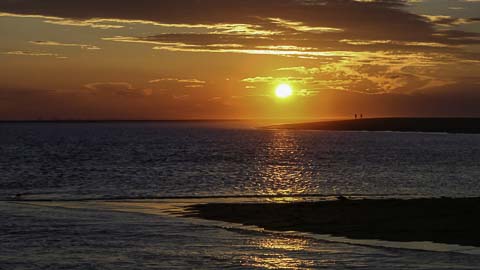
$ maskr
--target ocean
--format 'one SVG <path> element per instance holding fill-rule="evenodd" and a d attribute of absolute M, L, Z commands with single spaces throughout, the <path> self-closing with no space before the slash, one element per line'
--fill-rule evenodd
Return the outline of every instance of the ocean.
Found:
<path fill-rule="evenodd" d="M 480 256 L 450 249 L 442 251 L 425 248 L 405 248 L 318 238 L 307 235 L 270 232 L 239 226 L 179 217 L 180 206 L 200 202 L 235 201 L 258 201 L 275 202 L 328 199 L 340 195 L 363 198 L 463 197 L 480 196 L 480 135 L 428 133 L 298 131 L 288 130 L 264 130 L 244 122 L 100 122 L 96 123 L 0 123 L 0 269 L 478 269 Z"/>

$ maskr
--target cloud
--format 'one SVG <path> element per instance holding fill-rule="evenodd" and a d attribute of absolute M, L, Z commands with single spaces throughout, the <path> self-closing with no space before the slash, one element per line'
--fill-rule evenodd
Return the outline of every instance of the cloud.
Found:
<path fill-rule="evenodd" d="M 100 24 L 114 22 L 121 24 L 130 23 L 147 23 L 160 26 L 201 27 L 217 30 L 224 33 L 272 35 L 279 33 L 301 33 L 313 35 L 324 34 L 340 34 L 359 35 L 354 38 L 364 38 L 411 40 L 418 41 L 425 38 L 434 31 L 430 22 L 426 21 L 424 17 L 410 13 L 404 9 L 406 2 L 402 0 L 374 1 L 332 0 L 265 0 L 261 1 L 245 0 L 233 0 L 229 1 L 217 0 L 198 1 L 194 0 L 165 0 L 161 1 L 151 0 L 143 0 L 139 3 L 128 1 L 102 0 L 104 1 L 85 0 L 80 4 L 69 1 L 53 0 L 44 0 L 40 2 L 33 0 L 23 0 L 21 1 L 4 1 L 0 3 L 0 10 L 7 14 L 18 14 L 24 16 L 42 16 L 52 21 L 59 20 L 90 24 Z M 387 22 L 389 26 L 387 32 L 385 28 Z M 413 28 L 417 31 L 404 31 Z"/>
<path fill-rule="evenodd" d="M 201 85 L 206 84 L 206 81 L 204 81 L 197 79 L 188 79 L 170 78 L 161 78 L 159 79 L 155 79 L 148 81 L 151 83 L 170 82 L 186 83 L 191 84 L 199 84 Z"/>
<path fill-rule="evenodd" d="M 51 46 L 70 47 L 76 47 L 87 50 L 100 50 L 100 48 L 94 45 L 83 44 L 67 43 L 58 42 L 52 41 L 31 41 L 29 42 L 36 45 L 47 46 Z"/>
<path fill-rule="evenodd" d="M 348 51 L 320 51 L 315 48 L 305 47 L 300 47 L 292 45 L 249 46 L 236 44 L 223 44 L 211 43 L 202 45 L 193 43 L 187 43 L 171 41 L 164 41 L 165 36 L 159 36 L 143 38 L 132 37 L 116 36 L 117 37 L 103 38 L 103 40 L 110 41 L 128 43 L 146 44 L 153 45 L 154 50 L 174 52 L 185 52 L 208 53 L 227 53 L 240 54 L 263 55 L 273 55 L 290 57 L 307 58 L 330 57 L 341 57 L 350 54 Z M 167 36 L 172 37 L 172 35 Z"/>
<path fill-rule="evenodd" d="M 158 79 L 154 79 L 149 81 L 149 83 L 156 84 L 160 84 L 166 86 L 164 87 L 169 87 L 178 88 L 177 84 L 181 86 L 179 87 L 188 88 L 204 88 L 207 82 L 202 80 L 191 78 L 187 79 L 183 78 L 160 78 Z"/>
<path fill-rule="evenodd" d="M 351 45 L 358 46 L 384 45 L 394 45 L 410 47 L 419 47 L 440 48 L 453 48 L 457 46 L 453 45 L 452 45 L 435 42 L 407 42 L 403 41 L 385 40 L 353 40 L 343 39 L 345 40 L 340 40 L 340 42 Z"/>
<path fill-rule="evenodd" d="M 341 32 L 345 31 L 343 29 L 331 27 L 311 26 L 306 25 L 302 22 L 298 21 L 292 21 L 286 20 L 279 18 L 268 18 L 272 23 L 279 26 L 283 28 L 290 29 L 300 32 L 315 33 L 324 33 Z"/>
<path fill-rule="evenodd" d="M 135 98 L 151 96 L 152 94 L 152 89 L 146 88 L 134 88 L 130 83 L 122 82 L 95 82 L 84 85 L 85 88 L 89 89 L 90 93 L 96 95 L 114 95 L 126 97 L 135 97 Z"/>
<path fill-rule="evenodd" d="M 253 83 L 271 83 L 288 82 L 292 83 L 295 82 L 299 82 L 306 83 L 313 80 L 315 78 L 311 77 L 253 77 L 249 78 L 246 78 L 242 80 L 242 82 Z"/>
<path fill-rule="evenodd" d="M 27 51 L 7 51 L 9 52 L 4 52 L 0 54 L 15 56 L 25 56 L 44 57 L 54 57 L 60 59 L 66 59 L 67 57 L 54 53 L 43 52 Z"/>
<path fill-rule="evenodd" d="M 21 16 L 41 17 L 52 23 L 112 27 L 122 27 L 128 24 L 149 24 L 163 27 L 178 28 L 178 32 L 140 37 L 107 37 L 103 40 L 121 42 L 151 44 L 157 50 L 178 52 L 221 53 L 236 53 L 266 55 L 275 55 L 304 58 L 319 58 L 331 51 L 376 51 L 381 50 L 424 51 L 459 50 L 456 45 L 480 44 L 480 34 L 458 31 L 448 31 L 435 28 L 439 24 L 457 25 L 470 22 L 474 19 L 461 19 L 437 15 L 419 15 L 409 12 L 406 6 L 412 1 L 395 0 L 360 1 L 348 0 L 265 0 L 261 1 L 247 0 L 207 0 L 203 1 L 191 0 L 144 0 L 140 2 L 105 0 L 101 1 L 87 0 L 77 3 L 59 0 L 23 0 L 0 2 L 0 10 L 6 14 Z M 198 29 L 201 33 L 190 33 L 192 28 Z M 405 29 L 415 29 L 415 31 L 405 31 Z"/>
<path fill-rule="evenodd" d="M 124 26 L 122 25 L 106 24 L 102 24 L 98 23 L 98 20 L 73 20 L 67 19 L 57 18 L 55 19 L 46 20 L 43 22 L 56 25 L 68 26 L 87 27 L 88 27 L 105 30 L 110 29 L 117 29 L 124 28 Z"/>
<path fill-rule="evenodd" d="M 303 74 L 315 74 L 320 72 L 320 69 L 318 68 L 309 68 L 302 66 L 298 66 L 300 67 L 292 67 L 280 68 L 276 70 L 279 71 L 292 71 Z"/>
<path fill-rule="evenodd" d="M 466 24 L 474 23 L 478 21 L 478 19 L 476 18 L 456 18 L 451 16 L 443 15 L 421 15 L 424 17 L 430 22 L 441 26 L 456 26 Z"/>
<path fill-rule="evenodd" d="M 17 14 L 5 12 L 0 12 L 0 17 L 6 17 L 29 18 L 34 18 L 43 19 L 45 23 L 58 25 L 69 26 L 88 27 L 106 30 L 107 29 L 115 29 L 124 28 L 124 25 L 102 24 L 98 23 L 105 20 L 98 19 L 81 20 L 67 19 L 59 17 L 41 15 L 37 14 Z"/>
<path fill-rule="evenodd" d="M 129 20 L 141 20 L 161 23 L 180 24 L 207 24 L 230 23 L 248 23 L 257 22 L 259 18 L 279 18 L 295 22 L 302 22 L 304 18 L 313 21 L 320 19 L 315 15 L 326 15 L 334 9 L 348 8 L 346 15 L 353 14 L 368 18 L 369 12 L 362 16 L 362 12 L 375 7 L 387 8 L 401 6 L 403 1 L 377 1 L 373 3 L 361 3 L 346 0 L 342 1 L 336 0 L 327 1 L 297 0 L 266 0 L 262 1 L 244 0 L 233 0 L 229 1 L 215 0 L 198 1 L 194 0 L 165 0 L 161 1 L 151 0 L 143 0 L 139 3 L 127 1 L 104 0 L 100 1 L 86 0 L 81 3 L 75 3 L 70 1 L 54 0 L 43 0 L 41 3 L 35 0 L 24 0 L 20 1 L 3 1 L 0 5 L 0 10 L 7 13 L 30 15 L 40 15 L 57 18 L 67 18 L 77 20 L 84 20 L 102 18 Z M 307 23 L 306 25 L 319 26 Z"/>
<path fill-rule="evenodd" d="M 455 55 L 432 53 L 416 53 L 402 54 L 391 52 L 378 52 L 374 53 L 355 53 L 339 61 L 331 61 L 323 63 L 317 67 L 308 67 L 300 66 L 274 69 L 259 76 L 244 78 L 241 82 L 262 89 L 268 89 L 272 85 L 282 83 L 290 83 L 299 91 L 307 92 L 311 95 L 325 90 L 339 90 L 372 94 L 393 93 L 411 93 L 417 90 L 451 84 L 465 79 L 454 76 L 438 76 L 445 68 L 445 63 L 451 63 L 459 74 L 472 74 L 478 67 L 478 62 L 470 63 L 459 60 Z M 473 75 L 478 81 L 478 76 Z"/>

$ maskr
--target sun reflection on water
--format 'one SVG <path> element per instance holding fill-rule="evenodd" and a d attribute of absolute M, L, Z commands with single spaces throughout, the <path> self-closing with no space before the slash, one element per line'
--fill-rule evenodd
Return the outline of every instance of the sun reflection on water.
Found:
<path fill-rule="evenodd" d="M 261 151 L 262 156 L 257 165 L 257 176 L 260 180 L 259 187 L 265 195 L 288 195 L 306 193 L 310 184 L 309 177 L 307 177 L 310 172 L 308 166 L 305 162 L 299 162 L 305 158 L 305 153 L 306 149 L 298 142 L 298 135 L 292 132 L 281 130 L 273 130 L 269 140 Z"/>
<path fill-rule="evenodd" d="M 261 240 L 255 242 L 256 245 L 262 248 L 267 249 L 279 249 L 291 251 L 296 251 L 305 249 L 309 244 L 310 240 L 306 239 L 294 238 L 283 238 L 274 237 L 270 238 L 260 239 Z"/>
<path fill-rule="evenodd" d="M 311 252 L 328 253 L 333 251 L 327 250 L 310 250 L 312 240 L 305 238 L 292 238 L 272 236 L 268 238 L 258 239 L 249 243 L 256 246 L 263 252 L 258 254 L 244 258 L 244 265 L 248 267 L 257 267 L 265 269 L 311 269 L 314 267 L 318 267 L 319 263 L 323 266 L 330 266 L 336 264 L 335 260 L 319 260 L 303 259 L 299 254 L 304 253 L 307 249 Z M 293 256 L 289 256 L 290 252 Z"/>
<path fill-rule="evenodd" d="M 282 255 L 276 254 L 265 254 L 264 256 L 260 256 L 250 257 L 251 262 L 246 266 L 250 267 L 254 267 L 264 269 L 312 269 L 313 266 L 315 266 L 314 262 L 310 260 L 300 260 Z"/>

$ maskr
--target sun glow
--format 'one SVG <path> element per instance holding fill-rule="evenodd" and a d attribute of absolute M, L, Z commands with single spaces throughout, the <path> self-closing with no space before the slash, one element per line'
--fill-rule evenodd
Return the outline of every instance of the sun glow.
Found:
<path fill-rule="evenodd" d="M 275 93 L 278 98 L 282 98 L 282 99 L 290 97 L 293 93 L 293 91 L 291 87 L 287 84 L 280 84 L 276 89 Z"/>

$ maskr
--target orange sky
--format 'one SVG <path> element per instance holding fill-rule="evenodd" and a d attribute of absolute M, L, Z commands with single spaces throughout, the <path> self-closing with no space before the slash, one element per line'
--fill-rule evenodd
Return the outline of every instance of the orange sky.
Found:
<path fill-rule="evenodd" d="M 280 118 L 303 119 L 349 117 L 356 112 L 370 116 L 480 116 L 480 1 L 470 0 L 367 0 L 174 0 L 148 0 L 126 1 L 102 0 L 67 1 L 63 0 L 8 0 L 0 3 L 0 119 L 139 119 Z M 275 86 L 287 82 L 296 92 L 291 98 L 280 100 L 274 96 Z"/>

